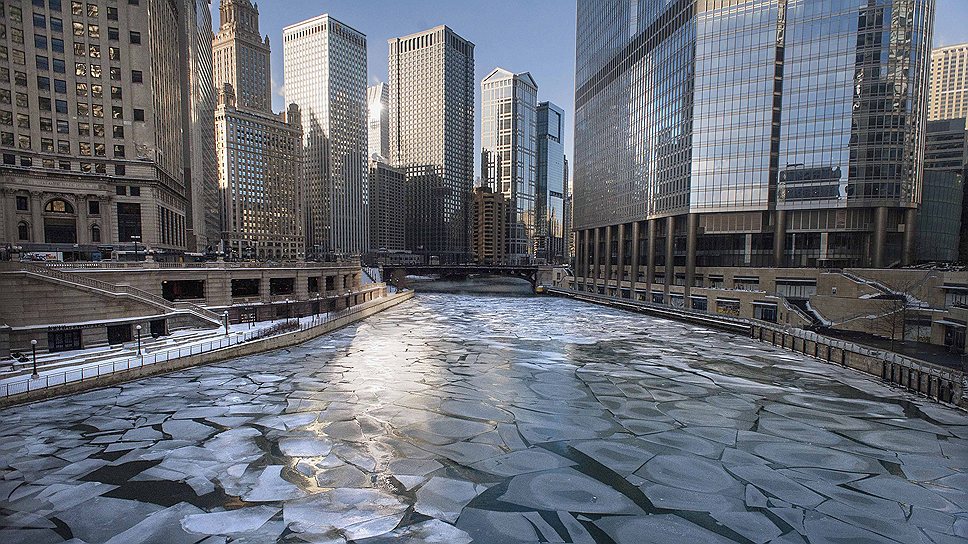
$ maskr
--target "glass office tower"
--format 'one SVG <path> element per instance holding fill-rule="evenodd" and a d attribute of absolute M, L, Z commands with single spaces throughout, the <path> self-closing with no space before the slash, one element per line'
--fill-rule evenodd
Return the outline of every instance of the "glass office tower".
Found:
<path fill-rule="evenodd" d="M 529 73 L 515 74 L 498 67 L 482 80 L 482 142 L 485 177 L 496 192 L 503 193 L 508 200 L 511 214 L 507 223 L 507 256 L 510 262 L 517 264 L 526 264 L 534 260 L 536 247 L 535 241 L 536 229 L 537 121 L 536 116 L 537 86 Z"/>
<path fill-rule="evenodd" d="M 566 255 L 565 206 L 565 164 L 564 149 L 562 141 L 564 117 L 563 110 L 551 102 L 540 102 L 537 107 L 537 171 L 535 208 L 536 212 L 536 254 L 539 259 L 551 264 L 559 264 L 568 262 Z"/>
<path fill-rule="evenodd" d="M 934 0 L 633 0 L 606 2 L 579 0 L 577 23 L 574 201 L 579 277 L 614 279 L 632 265 L 630 280 L 692 286 L 697 267 L 746 266 L 885 266 L 913 261 L 915 221 L 921 188 L 925 99 L 934 7 Z"/>

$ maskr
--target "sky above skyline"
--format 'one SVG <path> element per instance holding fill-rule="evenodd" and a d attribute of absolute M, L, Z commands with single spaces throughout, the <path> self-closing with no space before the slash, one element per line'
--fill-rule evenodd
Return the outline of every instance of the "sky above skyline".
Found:
<path fill-rule="evenodd" d="M 444 23 L 475 44 L 476 98 L 475 148 L 480 149 L 480 81 L 494 68 L 501 67 L 514 72 L 530 72 L 539 86 L 538 100 L 554 102 L 566 111 L 564 142 L 567 157 L 572 158 L 573 128 L 576 2 L 570 0 L 327 0 L 260 0 L 259 4 L 261 34 L 269 36 L 272 49 L 273 107 L 276 112 L 284 110 L 283 88 L 282 28 L 325 12 L 367 35 L 368 84 L 387 80 L 388 39 L 415 33 Z M 968 42 L 968 0 L 937 0 L 934 47 Z M 218 27 L 218 0 L 212 0 L 213 26 Z"/>

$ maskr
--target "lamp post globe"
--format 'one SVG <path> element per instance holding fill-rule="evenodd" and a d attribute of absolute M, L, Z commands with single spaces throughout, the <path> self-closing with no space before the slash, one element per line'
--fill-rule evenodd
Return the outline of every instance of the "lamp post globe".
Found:
<path fill-rule="evenodd" d="M 35 339 L 31 339 L 33 366 L 32 378 L 39 378 L 38 370 L 37 369 L 36 348 L 38 341 Z"/>

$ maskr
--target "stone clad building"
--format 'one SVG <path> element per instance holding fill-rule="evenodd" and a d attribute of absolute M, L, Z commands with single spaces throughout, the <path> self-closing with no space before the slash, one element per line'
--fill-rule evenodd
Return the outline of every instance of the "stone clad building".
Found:
<path fill-rule="evenodd" d="M 302 132 L 299 108 L 292 104 L 285 114 L 278 115 L 236 107 L 231 86 L 227 85 L 220 94 L 220 101 L 216 114 L 216 153 L 219 166 L 223 252 L 246 259 L 296 260 L 304 257 L 301 187 L 303 166 Z"/>
<path fill-rule="evenodd" d="M 511 212 L 507 197 L 502 192 L 493 190 L 486 182 L 483 186 L 475 187 L 472 199 L 472 224 L 471 233 L 472 251 L 474 262 L 481 264 L 508 264 L 508 217 Z"/>
<path fill-rule="evenodd" d="M 469 254 L 469 196 L 473 187 L 474 165 L 474 45 L 445 26 L 439 26 L 425 31 L 389 40 L 390 144 L 390 163 L 405 170 L 407 179 L 406 226 L 406 248 L 421 256 L 438 258 L 441 263 L 464 262 Z"/>
<path fill-rule="evenodd" d="M 180 14 L 187 13 L 187 5 L 169 0 L 143 0 L 139 2 L 98 2 L 45 2 L 5 1 L 0 6 L 4 29 L 0 42 L 0 246 L 20 246 L 26 251 L 62 251 L 87 253 L 132 245 L 136 242 L 160 252 L 181 252 L 189 249 L 188 217 L 192 210 L 184 167 L 191 162 L 185 155 L 183 103 L 188 82 L 182 63 Z"/>
<path fill-rule="evenodd" d="M 292 103 L 284 114 L 274 115 L 271 108 L 270 52 L 268 37 L 261 39 L 259 32 L 258 9 L 247 0 L 223 0 L 220 6 L 220 28 L 213 44 L 215 82 L 219 85 L 218 106 L 215 116 L 216 151 L 218 166 L 219 207 L 217 211 L 220 227 L 218 249 L 232 256 L 247 259 L 302 259 L 305 255 L 303 192 L 304 155 L 302 141 L 302 118 L 299 108 Z"/>
<path fill-rule="evenodd" d="M 283 38 L 286 102 L 300 106 L 302 117 L 305 162 L 304 171 L 304 207 L 307 256 L 360 255 L 369 245 L 368 195 L 366 37 L 355 29 L 327 15 L 321 15 L 283 28 Z"/>

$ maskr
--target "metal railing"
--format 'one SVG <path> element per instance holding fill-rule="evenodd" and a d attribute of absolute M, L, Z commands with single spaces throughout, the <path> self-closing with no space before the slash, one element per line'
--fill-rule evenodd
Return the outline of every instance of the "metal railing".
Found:
<path fill-rule="evenodd" d="M 6 398 L 11 396 L 61 385 L 88 380 L 118 372 L 223 349 L 241 344 L 284 334 L 296 333 L 324 326 L 341 319 L 361 313 L 379 304 L 387 301 L 388 297 L 381 297 L 359 305 L 323 314 L 314 314 L 312 320 L 303 321 L 299 318 L 286 319 L 281 323 L 259 330 L 241 333 L 202 343 L 134 356 L 119 360 L 42 375 L 38 378 L 29 378 L 0 384 L 0 397 Z"/>
<path fill-rule="evenodd" d="M 359 261 L 348 261 L 311 262 L 301 261 L 274 261 L 270 262 L 250 261 L 235 262 L 231 261 L 181 262 L 157 261 L 78 261 L 68 262 L 52 261 L 34 262 L 35 265 L 61 269 L 101 269 L 105 270 L 126 269 L 174 269 L 178 268 L 195 269 L 212 269 L 227 268 L 231 269 L 260 268 L 326 269 L 339 268 L 358 268 L 360 265 Z"/>

